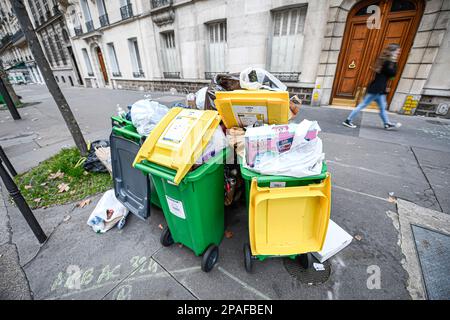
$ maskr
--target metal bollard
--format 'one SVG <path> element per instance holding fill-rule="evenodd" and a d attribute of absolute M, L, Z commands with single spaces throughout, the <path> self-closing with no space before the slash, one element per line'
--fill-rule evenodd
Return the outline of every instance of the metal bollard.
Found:
<path fill-rule="evenodd" d="M 38 240 L 42 244 L 48 239 L 38 222 L 34 215 L 23 196 L 20 192 L 17 186 L 14 181 L 10 176 L 3 165 L 1 158 L 0 161 L 0 176 L 4 183 L 6 188 L 22 214 Z"/>
<path fill-rule="evenodd" d="M 13 177 L 17 176 L 17 173 L 15 169 L 8 158 L 6 154 L 0 145 L 0 160 L 2 160 L 5 164 L 8 170 Z"/>

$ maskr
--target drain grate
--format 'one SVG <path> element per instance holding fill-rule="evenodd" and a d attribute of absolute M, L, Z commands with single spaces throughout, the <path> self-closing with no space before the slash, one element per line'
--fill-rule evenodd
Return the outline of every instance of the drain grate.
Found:
<path fill-rule="evenodd" d="M 429 299 L 433 300 L 450 299 L 450 274 L 448 267 L 450 264 L 450 236 L 442 233 L 437 232 L 424 228 L 415 225 L 411 225 L 418 254 L 427 293 Z"/>
<path fill-rule="evenodd" d="M 323 263 L 325 270 L 321 271 L 316 271 L 312 265 L 309 269 L 304 269 L 300 264 L 297 257 L 296 259 L 284 258 L 283 261 L 284 266 L 287 271 L 293 278 L 302 283 L 315 285 L 325 283 L 329 279 L 331 272 L 331 265 L 327 260 Z M 313 262 L 320 263 L 314 258 L 312 258 Z"/>

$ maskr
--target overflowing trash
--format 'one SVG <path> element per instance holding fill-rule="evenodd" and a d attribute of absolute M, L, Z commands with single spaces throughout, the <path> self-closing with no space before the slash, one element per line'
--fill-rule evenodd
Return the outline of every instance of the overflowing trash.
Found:
<path fill-rule="evenodd" d="M 269 257 L 299 257 L 303 266 L 323 270 L 322 263 L 350 243 L 347 234 L 330 220 L 331 202 L 331 176 L 326 165 L 322 142 L 319 136 L 321 130 L 318 122 L 304 119 L 298 123 L 290 122 L 301 115 L 302 100 L 296 95 L 290 95 L 285 84 L 264 69 L 250 67 L 237 74 L 217 74 L 208 86 L 187 94 L 185 102 L 168 107 L 148 98 L 137 101 L 129 107 L 129 112 L 119 112 L 118 117 L 112 117 L 110 160 L 115 189 L 105 193 L 87 222 L 97 232 L 105 232 L 118 223 L 118 229 L 122 228 L 129 211 L 144 219 L 150 216 L 150 203 L 163 211 L 167 227 L 159 226 L 162 231 L 160 241 L 164 247 L 177 243 L 192 250 L 195 255 L 202 256 L 201 267 L 204 272 L 210 271 L 218 261 L 220 244 L 223 238 L 232 239 L 232 232 L 225 229 L 225 207 L 233 208 L 244 195 L 249 218 L 249 243 L 244 243 L 244 267 L 250 273 L 254 260 L 264 260 Z M 97 155 L 103 162 L 107 165 L 108 156 Z M 313 254 L 321 263 L 311 263 Z"/>
<path fill-rule="evenodd" d="M 102 162 L 98 157 L 96 152 L 100 148 L 108 148 L 110 143 L 106 140 L 96 140 L 90 144 L 88 152 L 88 155 L 83 164 L 83 166 L 86 171 L 98 173 L 105 172 L 109 172 L 108 169 Z"/>
<path fill-rule="evenodd" d="M 118 201 L 114 194 L 114 190 L 110 190 L 105 192 L 97 204 L 95 208 L 89 217 L 87 224 L 97 233 L 104 233 L 112 228 L 126 215 L 127 211 L 126 207 L 122 203 Z"/>
<path fill-rule="evenodd" d="M 161 120 L 165 116 L 169 110 L 166 106 L 154 101 L 146 99 L 142 99 L 134 103 L 131 108 L 131 118 L 132 122 L 136 129 L 139 134 L 143 136 L 148 136 L 153 129 Z"/>

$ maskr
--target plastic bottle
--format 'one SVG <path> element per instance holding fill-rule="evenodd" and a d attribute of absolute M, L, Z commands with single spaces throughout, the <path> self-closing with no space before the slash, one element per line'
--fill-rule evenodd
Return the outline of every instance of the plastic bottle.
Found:
<path fill-rule="evenodd" d="M 320 89 L 321 87 L 318 83 L 314 89 L 312 93 L 311 101 L 311 105 L 314 106 L 319 106 L 320 104 Z"/>
<path fill-rule="evenodd" d="M 126 118 L 126 111 L 121 108 L 119 104 L 117 106 L 117 113 L 119 117 Z"/>

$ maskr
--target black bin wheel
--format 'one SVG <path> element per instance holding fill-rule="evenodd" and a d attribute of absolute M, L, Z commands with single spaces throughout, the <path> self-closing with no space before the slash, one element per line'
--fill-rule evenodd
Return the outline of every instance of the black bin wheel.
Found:
<path fill-rule="evenodd" d="M 171 246 L 174 242 L 172 236 L 168 227 L 165 227 L 161 235 L 160 240 L 161 244 L 166 247 Z"/>
<path fill-rule="evenodd" d="M 252 273 L 253 261 L 250 247 L 248 243 L 246 243 L 243 248 L 244 254 L 244 262 L 245 268 L 248 273 Z"/>
<path fill-rule="evenodd" d="M 210 245 L 207 249 L 203 255 L 202 260 L 201 267 L 202 271 L 207 272 L 211 271 L 216 263 L 217 263 L 219 255 L 219 250 L 218 246 L 214 245 Z"/>
<path fill-rule="evenodd" d="M 300 264 L 301 267 L 305 269 L 308 269 L 312 267 L 312 257 L 310 253 L 306 253 L 298 256 L 298 260 Z"/>

